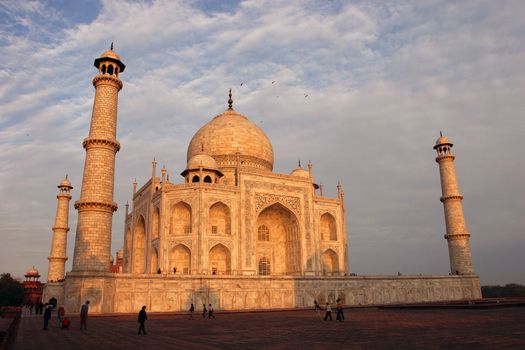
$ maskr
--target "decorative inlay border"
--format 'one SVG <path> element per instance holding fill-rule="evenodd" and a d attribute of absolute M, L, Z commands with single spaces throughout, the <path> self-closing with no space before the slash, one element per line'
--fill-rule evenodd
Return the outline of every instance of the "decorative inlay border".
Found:
<path fill-rule="evenodd" d="M 232 251 L 232 239 L 226 239 L 228 238 L 220 239 L 214 238 L 216 239 L 209 239 L 208 242 L 208 250 L 212 249 L 212 248 L 218 244 L 221 244 L 228 248 L 230 251 L 230 255 Z"/>
<path fill-rule="evenodd" d="M 80 211 L 84 209 L 98 209 L 104 211 L 112 212 L 117 211 L 118 207 L 117 203 L 113 202 L 93 201 L 77 200 L 74 205 L 75 209 L 79 210 Z"/>
<path fill-rule="evenodd" d="M 83 144 L 83 146 L 86 150 L 89 146 L 94 145 L 96 145 L 108 147 L 117 152 L 120 150 L 120 143 L 116 140 L 89 138 L 89 137 L 84 139 Z"/>
<path fill-rule="evenodd" d="M 101 83 L 104 83 L 113 85 L 119 89 L 117 90 L 122 90 L 123 84 L 121 80 L 115 77 L 108 75 L 98 75 L 93 78 L 92 82 L 94 86 L 95 86 Z"/>
<path fill-rule="evenodd" d="M 181 244 L 185 246 L 191 250 L 192 248 L 192 240 L 186 240 L 176 239 L 169 237 L 168 236 L 167 240 L 170 246 L 170 249 L 172 249 L 178 245 Z"/>
<path fill-rule="evenodd" d="M 452 195 L 450 196 L 442 196 L 440 199 L 441 202 L 449 201 L 450 200 L 455 200 L 460 201 L 464 198 L 463 197 L 462 195 Z"/>
<path fill-rule="evenodd" d="M 301 216 L 300 205 L 300 198 L 291 196 L 273 194 L 263 193 L 255 193 L 255 205 L 257 214 L 270 205 L 275 203 L 279 203 L 283 204 L 288 208 L 292 210 L 298 217 Z"/>
<path fill-rule="evenodd" d="M 462 234 L 446 234 L 445 233 L 444 238 L 450 241 L 454 240 L 458 240 L 467 238 L 467 240 L 470 236 L 470 234 L 466 233 Z"/>

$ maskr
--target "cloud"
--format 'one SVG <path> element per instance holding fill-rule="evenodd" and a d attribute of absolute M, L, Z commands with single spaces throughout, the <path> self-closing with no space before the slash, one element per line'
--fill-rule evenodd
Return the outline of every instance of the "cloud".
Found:
<path fill-rule="evenodd" d="M 0 6 L 0 24 L 0 79 L 0 197 L 0 220 L 4 225 L 2 232 L 9 243 L 0 247 L 0 265 L 18 275 L 34 263 L 45 273 L 55 209 L 55 187 L 67 172 L 72 181 L 74 200 L 79 197 L 84 155 L 81 143 L 88 131 L 93 95 L 93 59 L 109 48 L 111 41 L 127 66 L 122 76 L 124 87 L 120 94 L 118 136 L 123 149 L 117 154 L 115 198 L 121 207 L 114 217 L 112 251 L 119 249 L 123 239 L 124 202 L 131 197 L 131 184 L 135 176 L 142 185 L 149 177 L 152 158 L 167 166 L 172 181 L 185 166 L 187 145 L 193 134 L 212 117 L 225 109 L 228 88 L 234 87 L 234 107 L 264 129 L 272 141 L 276 157 L 275 171 L 287 173 L 294 168 L 298 159 L 314 161 L 314 177 L 325 184 L 326 192 L 333 197 L 338 178 L 345 186 L 351 270 L 360 274 L 405 273 L 447 274 L 448 262 L 438 174 L 432 147 L 440 129 L 455 142 L 456 163 L 471 240 L 475 266 L 484 283 L 522 282 L 523 220 L 525 190 L 521 183 L 525 170 L 522 149 L 525 79 L 523 2 L 415 2 L 361 3 L 304 1 L 217 3 L 177 1 L 105 1 L 90 10 L 89 18 L 79 18 L 69 9 L 60 9 L 46 2 L 3 2 Z M 68 255 L 71 263 L 77 212 L 71 209 Z"/>

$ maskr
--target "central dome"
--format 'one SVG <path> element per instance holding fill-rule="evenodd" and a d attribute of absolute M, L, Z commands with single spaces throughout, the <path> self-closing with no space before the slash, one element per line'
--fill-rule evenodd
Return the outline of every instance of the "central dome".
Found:
<path fill-rule="evenodd" d="M 263 130 L 233 109 L 228 109 L 223 113 L 215 117 L 201 128 L 197 132 L 192 138 L 188 147 L 187 156 L 188 161 L 194 156 L 203 152 L 213 157 L 217 163 L 219 167 L 235 167 L 237 164 L 237 153 L 242 166 L 252 167 L 271 171 L 273 168 L 273 161 L 274 159 L 272 146 L 270 141 Z"/>

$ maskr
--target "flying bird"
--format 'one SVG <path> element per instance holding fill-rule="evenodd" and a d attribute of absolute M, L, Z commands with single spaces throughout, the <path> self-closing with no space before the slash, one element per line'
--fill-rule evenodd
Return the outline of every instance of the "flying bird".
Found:
<path fill-rule="evenodd" d="M 273 84 L 277 81 L 272 81 L 272 85 Z"/>
<path fill-rule="evenodd" d="M 244 82 L 241 82 L 240 86 L 243 86 Z"/>
<path fill-rule="evenodd" d="M 308 96 L 308 94 L 304 94 L 304 97 L 307 98 Z"/>

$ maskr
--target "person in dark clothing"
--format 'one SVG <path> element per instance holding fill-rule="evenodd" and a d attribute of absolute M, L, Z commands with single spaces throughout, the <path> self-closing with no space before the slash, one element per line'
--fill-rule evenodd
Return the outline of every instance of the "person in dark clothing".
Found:
<path fill-rule="evenodd" d="M 332 321 L 333 320 L 332 318 L 332 314 L 331 314 L 332 312 L 330 304 L 327 301 L 326 306 L 326 313 L 324 318 L 325 322 L 328 318 Z"/>
<path fill-rule="evenodd" d="M 337 300 L 336 313 L 336 320 L 340 322 L 343 322 L 344 320 L 343 308 L 342 303 L 340 299 Z"/>
<path fill-rule="evenodd" d="M 193 303 L 192 302 L 189 310 L 190 312 L 190 318 L 188 319 L 193 320 L 194 318 L 194 314 L 195 308 Z"/>
<path fill-rule="evenodd" d="M 46 303 L 45 305 L 45 309 L 43 318 L 44 322 L 44 326 L 43 330 L 48 330 L 48 327 L 49 321 L 51 318 L 51 309 L 50 305 Z"/>
<path fill-rule="evenodd" d="M 203 309 L 202 314 L 204 320 L 206 318 L 207 310 L 205 304 L 203 304 Z"/>
<path fill-rule="evenodd" d="M 138 315 L 138 322 L 140 325 L 138 332 L 139 336 L 140 335 L 142 329 L 143 334 L 146 335 L 145 326 L 145 322 L 148 318 L 147 317 L 146 310 L 146 306 L 143 306 Z"/>
<path fill-rule="evenodd" d="M 209 318 L 209 319 L 213 319 L 211 318 L 215 319 L 215 316 L 213 314 L 214 310 L 211 304 L 209 304 L 208 314 Z"/>

